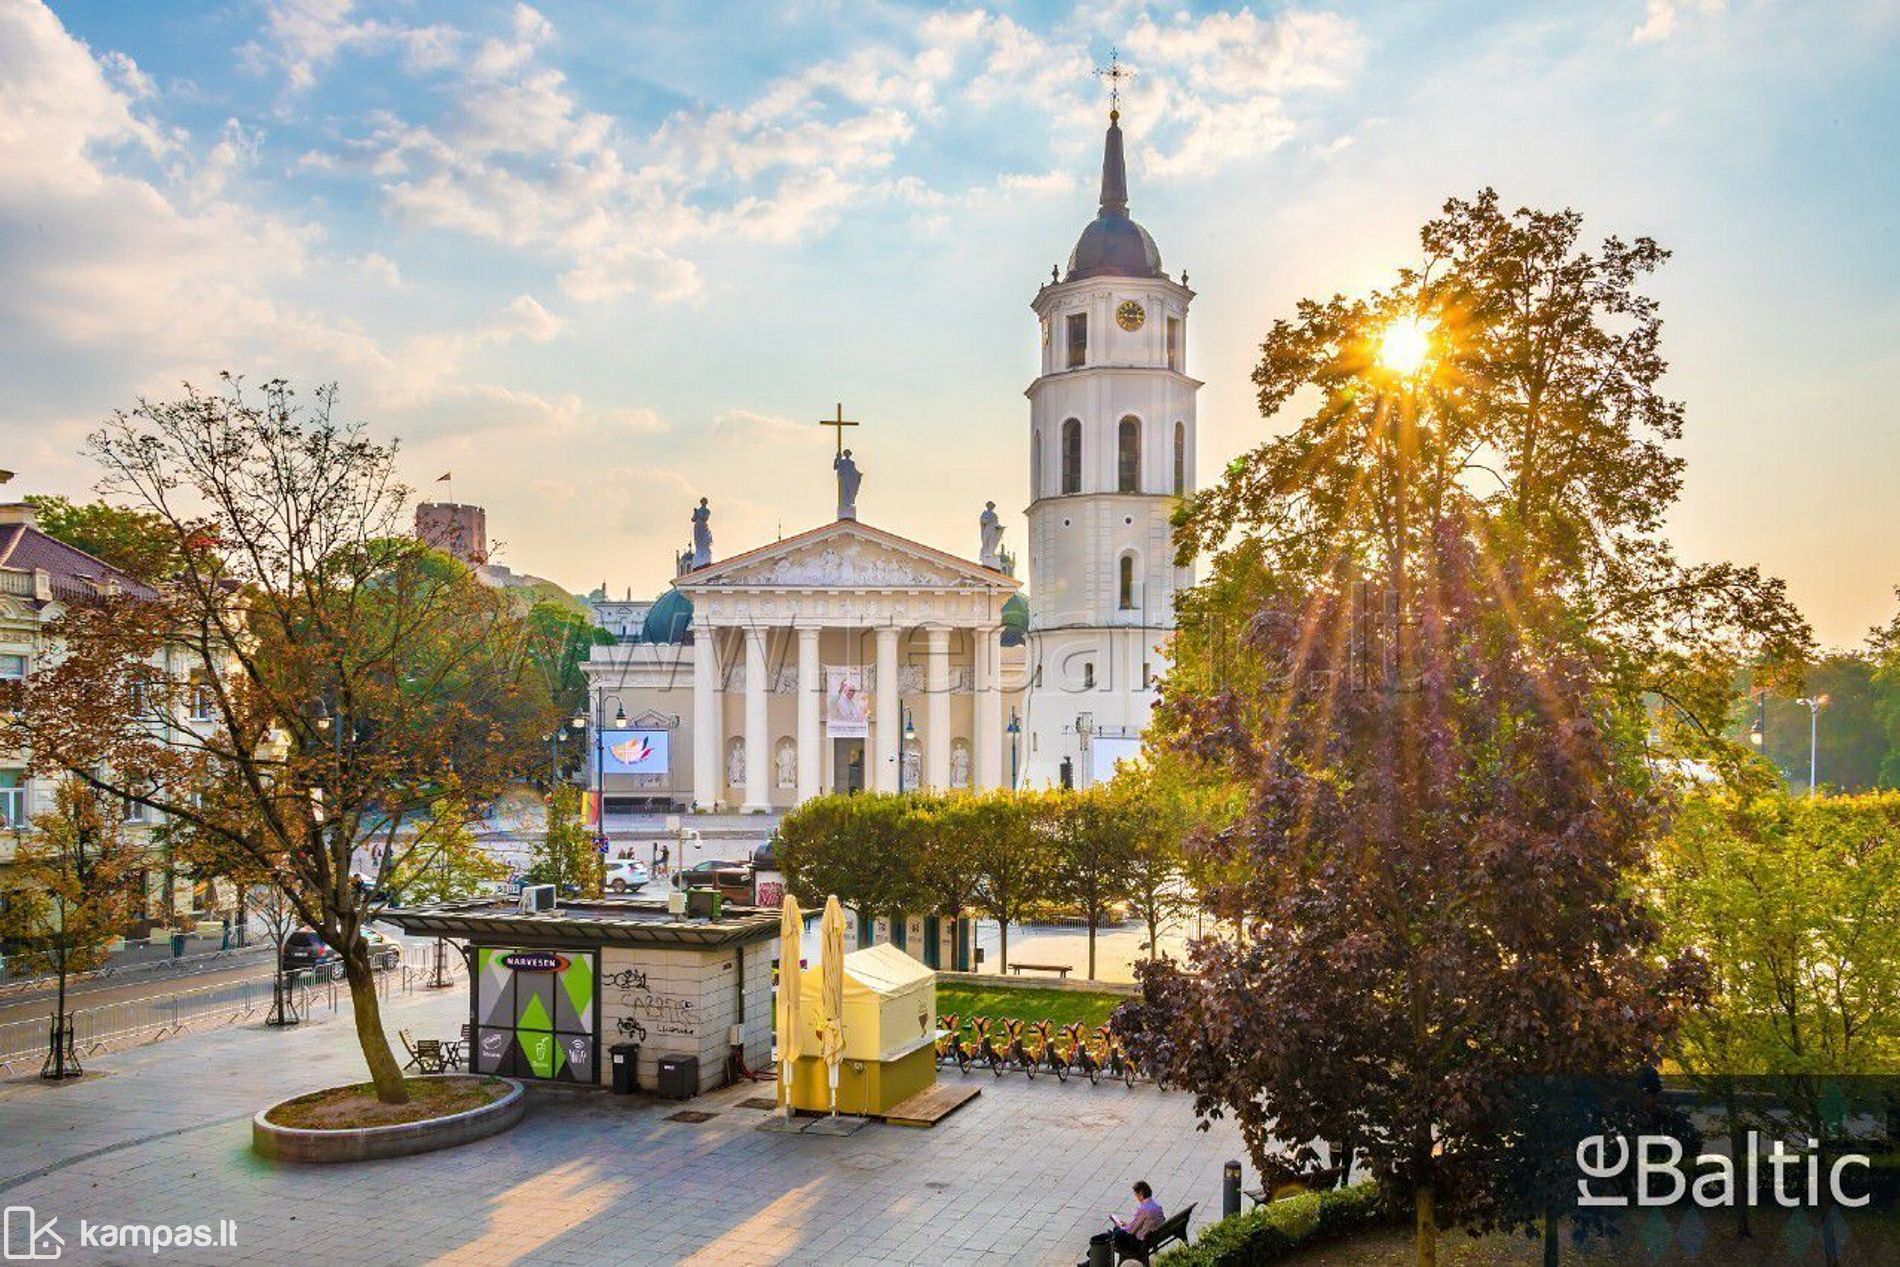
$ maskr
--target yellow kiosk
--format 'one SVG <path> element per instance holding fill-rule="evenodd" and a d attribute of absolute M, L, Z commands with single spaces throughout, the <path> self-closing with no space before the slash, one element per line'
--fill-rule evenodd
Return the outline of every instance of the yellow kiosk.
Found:
<path fill-rule="evenodd" d="M 935 972 L 889 944 L 854 951 L 843 957 L 844 977 L 842 1028 L 844 1042 L 836 1108 L 840 1114 L 883 1116 L 894 1106 L 935 1084 Z M 833 1108 L 820 1039 L 822 971 L 816 963 L 802 972 L 796 1059 L 791 1095 L 795 1110 L 827 1113 Z M 789 1046 L 781 1036 L 781 1053 Z"/>

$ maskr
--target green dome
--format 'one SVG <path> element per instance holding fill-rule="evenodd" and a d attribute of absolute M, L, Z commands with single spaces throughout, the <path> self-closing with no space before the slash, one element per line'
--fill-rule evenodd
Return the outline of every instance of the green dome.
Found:
<path fill-rule="evenodd" d="M 649 610 L 642 627 L 642 640 L 648 643 L 677 644 L 683 642 L 692 625 L 693 605 L 688 597 L 676 588 L 669 587 L 654 603 Z"/>
<path fill-rule="evenodd" d="M 1005 646 L 1018 646 L 1024 643 L 1029 622 L 1029 604 L 1021 593 L 1010 595 L 1003 606 L 1001 643 Z"/>

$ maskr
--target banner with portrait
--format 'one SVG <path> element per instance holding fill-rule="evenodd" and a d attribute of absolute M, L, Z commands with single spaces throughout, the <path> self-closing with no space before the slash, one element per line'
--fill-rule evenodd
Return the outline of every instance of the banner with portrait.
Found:
<path fill-rule="evenodd" d="M 868 725 L 872 710 L 872 698 L 865 684 L 865 670 L 861 667 L 833 667 L 826 668 L 826 696 L 825 715 L 827 734 L 833 738 L 865 738 L 868 734 Z"/>

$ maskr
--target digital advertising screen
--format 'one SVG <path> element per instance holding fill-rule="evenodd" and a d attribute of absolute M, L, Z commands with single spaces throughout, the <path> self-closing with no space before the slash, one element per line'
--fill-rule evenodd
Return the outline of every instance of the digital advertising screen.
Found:
<path fill-rule="evenodd" d="M 606 730 L 603 735 L 602 770 L 609 774 L 664 774 L 670 771 L 670 731 L 662 729 Z"/>

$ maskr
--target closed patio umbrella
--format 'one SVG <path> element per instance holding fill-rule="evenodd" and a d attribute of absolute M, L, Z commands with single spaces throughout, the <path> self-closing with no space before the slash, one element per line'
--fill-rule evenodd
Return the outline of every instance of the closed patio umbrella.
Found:
<path fill-rule="evenodd" d="M 843 944 L 844 918 L 841 906 L 835 894 L 827 898 L 820 926 L 822 965 L 819 1029 L 822 1057 L 827 1067 L 832 1115 L 836 1117 L 839 1072 L 844 1050 L 842 1027 L 844 984 Z"/>
<path fill-rule="evenodd" d="M 779 1074 L 785 1115 L 789 1119 L 794 1115 L 793 1092 L 795 1067 L 801 1048 L 799 1024 L 802 987 L 801 950 L 803 915 L 794 896 L 787 891 L 782 902 L 780 962 L 778 981 L 778 1020 L 777 1041 L 779 1057 Z"/>

